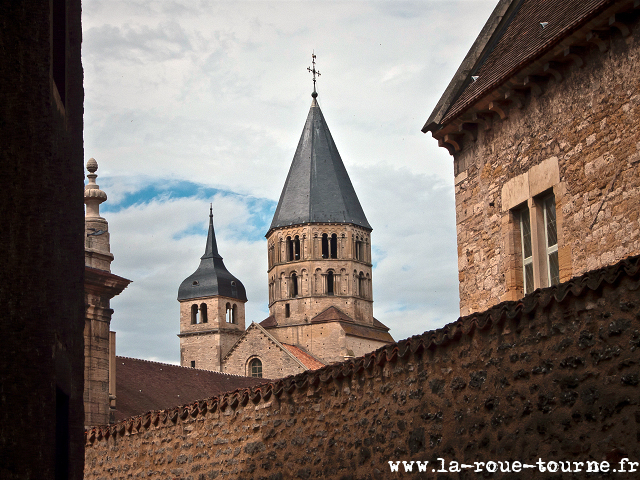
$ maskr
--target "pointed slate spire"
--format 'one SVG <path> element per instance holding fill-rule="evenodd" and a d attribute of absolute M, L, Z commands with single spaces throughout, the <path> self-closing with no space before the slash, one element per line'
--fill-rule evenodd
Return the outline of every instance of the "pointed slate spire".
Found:
<path fill-rule="evenodd" d="M 314 88 L 311 107 L 272 222 L 269 230 L 280 227 L 317 222 L 346 223 L 357 225 L 372 230 L 365 215 L 316 99 L 317 94 Z"/>
<path fill-rule="evenodd" d="M 214 228 L 213 221 L 212 204 L 210 207 L 210 218 L 208 236 L 206 244 L 205 252 L 201 259 L 210 258 L 216 257 L 222 259 L 218 252 L 217 245 Z"/>
<path fill-rule="evenodd" d="M 246 292 L 242 283 L 227 270 L 221 257 L 218 252 L 213 223 L 213 218 L 212 207 L 210 207 L 210 218 L 208 235 L 204 254 L 201 258 L 200 265 L 196 271 L 182 282 L 179 288 L 178 295 L 178 300 L 185 300 L 203 297 L 217 296 L 221 296 L 233 298 L 243 301 L 247 301 Z"/>

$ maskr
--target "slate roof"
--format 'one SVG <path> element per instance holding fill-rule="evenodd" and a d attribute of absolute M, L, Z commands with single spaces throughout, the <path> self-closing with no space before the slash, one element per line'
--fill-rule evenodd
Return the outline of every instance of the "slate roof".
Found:
<path fill-rule="evenodd" d="M 296 346 L 284 343 L 281 343 L 284 347 L 310 370 L 315 370 L 321 368 L 325 366 L 325 364 L 307 352 Z"/>
<path fill-rule="evenodd" d="M 241 388 L 247 388 L 261 383 L 265 380 L 179 366 L 125 357 L 116 356 L 116 422 L 136 415 L 140 415 L 152 410 L 168 409 L 178 404 L 188 403 L 218 395 Z"/>
<path fill-rule="evenodd" d="M 503 302 L 485 311 L 471 314 L 436 330 L 432 330 L 380 348 L 364 356 L 329 365 L 317 370 L 310 370 L 275 381 L 268 381 L 250 388 L 243 388 L 201 401 L 184 404 L 167 410 L 151 412 L 110 425 L 90 428 L 85 433 L 87 444 L 112 436 L 125 436 L 134 431 L 143 431 L 157 425 L 206 414 L 217 410 L 247 405 L 250 400 L 255 404 L 261 401 L 268 401 L 272 395 L 279 397 L 285 392 L 316 390 L 318 382 L 327 383 L 345 378 L 356 378 L 368 375 L 368 370 L 375 365 L 384 365 L 410 354 L 458 342 L 462 336 L 472 337 L 476 331 L 504 328 L 504 321 L 517 319 L 549 308 L 551 303 L 561 303 L 572 298 L 583 298 L 590 291 L 596 291 L 607 285 L 615 288 L 624 277 L 640 283 L 640 256 L 632 256 L 613 265 L 587 273 L 556 286 L 536 290 L 518 301 Z"/>
<path fill-rule="evenodd" d="M 210 218 L 208 236 L 204 255 L 202 256 L 200 265 L 196 271 L 182 282 L 178 291 L 178 300 L 184 300 L 218 295 L 237 299 L 241 301 L 247 301 L 245 288 L 242 283 L 227 270 L 223 262 L 223 258 L 218 253 L 217 245 L 213 223 L 213 214 L 210 210 Z"/>
<path fill-rule="evenodd" d="M 357 225 L 372 230 L 365 215 L 316 99 L 314 98 L 296 151 L 269 230 L 286 226 L 317 222 L 346 223 Z"/>
<path fill-rule="evenodd" d="M 458 116 L 480 99 L 515 75 L 518 71 L 550 51 L 568 36 L 600 14 L 608 7 L 614 4 L 616 0 L 501 0 L 492 14 L 423 128 L 424 132 L 437 129 L 439 125 L 444 125 Z M 541 28 L 541 22 L 547 22 L 546 28 Z M 473 81 L 471 76 L 477 76 L 477 80 Z"/>

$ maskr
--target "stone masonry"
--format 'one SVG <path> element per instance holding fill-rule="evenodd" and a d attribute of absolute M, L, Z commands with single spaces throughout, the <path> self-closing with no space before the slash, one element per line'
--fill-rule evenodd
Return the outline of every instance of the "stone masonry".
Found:
<path fill-rule="evenodd" d="M 636 257 L 559 285 L 534 292 L 519 302 L 507 302 L 485 312 L 462 318 L 446 327 L 404 340 L 360 358 L 173 409 L 153 412 L 106 427 L 95 428 L 87 432 L 85 480 L 151 477 L 164 480 L 329 478 L 342 479 L 439 478 L 431 469 L 441 459 L 468 464 L 507 461 L 511 462 L 564 461 L 607 463 L 614 468 L 622 457 L 640 461 L 640 404 L 638 395 L 640 354 L 640 258 Z M 428 473 L 405 473 L 402 464 L 392 476 L 389 461 L 430 461 Z M 551 478 L 549 474 L 529 469 L 527 478 Z M 465 469 L 454 478 L 478 478 L 478 473 Z M 562 474 L 562 478 L 585 478 L 585 473 Z M 515 478 L 498 472 L 492 478 Z"/>
<path fill-rule="evenodd" d="M 371 258 L 370 231 L 352 224 L 308 224 L 272 230 L 267 235 L 269 268 L 269 302 L 270 314 L 276 316 L 279 323 L 298 324 L 309 320 L 331 306 L 336 306 L 356 321 L 371 324 L 373 320 L 373 306 L 371 282 Z M 299 243 L 298 257 L 292 259 L 287 239 L 294 242 L 297 238 Z M 330 271 L 333 277 L 332 291 L 329 292 L 328 277 Z M 297 283 L 295 297 L 294 292 L 293 278 Z M 323 235 L 327 236 L 323 252 Z M 289 315 L 285 314 L 286 305 L 289 305 Z M 331 238 L 335 235 L 336 239 L 332 246 Z"/>
<path fill-rule="evenodd" d="M 517 210 L 528 203 L 530 209 L 539 208 L 537 198 L 552 192 L 556 202 L 560 282 L 640 252 L 640 130 L 638 119 L 640 112 L 640 36 L 636 13 L 625 11 L 625 25 L 606 15 L 588 25 L 601 25 L 597 34 L 587 28 L 573 34 L 548 55 L 491 93 L 496 101 L 480 100 L 464 117 L 447 121 L 450 128 L 458 123 L 465 136 L 434 132 L 434 137 L 448 139 L 454 162 L 461 315 L 480 311 L 505 300 L 515 300 L 523 296 L 522 256 Z M 535 288 L 547 286 L 546 278 L 541 276 Z M 537 35 L 537 30 L 528 30 L 521 35 Z"/>

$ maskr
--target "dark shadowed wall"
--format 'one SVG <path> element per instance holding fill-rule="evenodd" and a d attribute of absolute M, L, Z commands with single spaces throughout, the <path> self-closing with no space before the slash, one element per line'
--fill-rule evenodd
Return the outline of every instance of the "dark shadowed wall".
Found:
<path fill-rule="evenodd" d="M 79 0 L 1 2 L 0 7 L 0 253 L 0 338 L 3 344 L 0 359 L 0 479 L 78 479 L 82 477 L 83 457 L 83 330 L 84 313 L 83 290 L 83 139 L 83 76 L 81 62 L 81 8 Z"/>

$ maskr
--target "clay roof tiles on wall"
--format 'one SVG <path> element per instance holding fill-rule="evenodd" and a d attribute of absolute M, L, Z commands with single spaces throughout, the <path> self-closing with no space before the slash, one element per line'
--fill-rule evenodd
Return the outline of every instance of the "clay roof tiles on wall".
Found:
<path fill-rule="evenodd" d="M 607 285 L 616 286 L 624 276 L 640 285 L 640 256 L 634 256 L 607 267 L 587 273 L 556 286 L 537 290 L 518 301 L 503 302 L 485 311 L 462 317 L 440 329 L 429 331 L 386 346 L 361 357 L 334 364 L 315 370 L 308 370 L 297 375 L 247 388 L 241 388 L 199 401 L 165 410 L 156 411 L 123 420 L 114 425 L 93 427 L 85 432 L 87 443 L 114 435 L 121 435 L 146 429 L 152 424 L 175 422 L 212 411 L 246 405 L 250 401 L 256 403 L 261 400 L 268 401 L 272 395 L 279 397 L 286 391 L 315 389 L 318 382 L 327 383 L 340 378 L 359 375 L 374 366 L 392 362 L 409 354 L 454 343 L 462 336 L 472 336 L 477 329 L 486 330 L 499 326 L 507 319 L 515 319 L 539 309 L 546 309 L 553 302 L 560 303 L 571 297 L 580 298 Z"/>
<path fill-rule="evenodd" d="M 478 39 L 466 57 L 457 73 L 423 128 L 424 132 L 437 129 L 439 125 L 445 125 L 462 113 L 480 99 L 509 79 L 524 67 L 551 50 L 572 33 L 600 14 L 608 7 L 615 3 L 615 0 L 502 0 L 492 14 Z M 546 22 L 545 28 L 541 27 L 542 22 Z M 475 81 L 471 77 L 478 77 Z"/>

